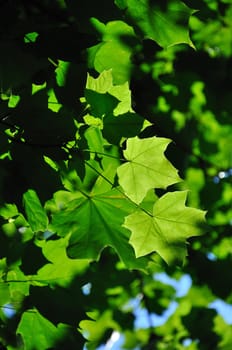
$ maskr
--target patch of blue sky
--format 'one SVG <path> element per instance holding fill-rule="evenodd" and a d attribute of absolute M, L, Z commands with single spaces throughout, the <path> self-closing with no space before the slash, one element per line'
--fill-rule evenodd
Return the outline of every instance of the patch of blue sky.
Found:
<path fill-rule="evenodd" d="M 169 307 L 164 311 L 162 315 L 158 315 L 154 313 L 149 313 L 146 309 L 139 307 L 141 306 L 137 307 L 134 311 L 135 319 L 134 325 L 136 329 L 140 329 L 143 328 L 145 329 L 151 327 L 157 327 L 163 325 L 168 319 L 175 311 L 178 305 L 178 303 L 174 301 L 170 302 Z"/>
<path fill-rule="evenodd" d="M 217 313 L 221 315 L 227 324 L 231 325 L 232 323 L 232 305 L 227 303 L 220 299 L 217 299 L 210 304 L 209 303 L 209 308 L 215 309 L 217 312 Z"/>
<path fill-rule="evenodd" d="M 174 301 L 171 301 L 168 308 L 164 312 L 161 316 L 154 313 L 150 313 L 145 309 L 141 307 L 141 301 L 143 297 L 142 295 L 138 295 L 137 297 L 133 299 L 125 306 L 125 310 L 128 309 L 132 309 L 135 317 L 135 321 L 134 325 L 136 329 L 145 329 L 151 327 L 157 327 L 163 325 L 168 319 L 175 311 L 178 306 L 178 302 Z M 191 287 L 192 281 L 190 276 L 186 274 L 182 276 L 178 281 L 170 277 L 165 273 L 161 272 L 154 275 L 154 279 L 161 282 L 172 286 L 176 291 L 176 297 L 182 297 L 186 295 Z M 214 308 L 224 319 L 227 324 L 232 324 L 232 305 L 225 303 L 223 300 L 217 299 L 209 305 L 209 308 Z M 112 332 L 117 334 L 117 340 L 115 335 L 110 338 L 106 344 L 99 347 L 98 350 L 121 350 L 124 340 L 123 336 L 116 332 Z M 182 345 L 186 347 L 193 342 L 189 337 Z M 139 347 L 133 350 L 139 350 Z"/>
<path fill-rule="evenodd" d="M 16 311 L 12 304 L 8 303 L 9 304 L 5 304 L 2 308 L 2 310 L 5 316 L 9 319 L 13 317 L 16 313 Z"/>
<path fill-rule="evenodd" d="M 124 338 L 119 332 L 115 331 L 114 331 L 111 336 L 110 338 L 105 345 L 100 346 L 97 350 L 118 350 L 122 349 L 123 344 L 124 342 Z"/>
<path fill-rule="evenodd" d="M 174 279 L 168 276 L 166 273 L 162 272 L 154 275 L 154 279 L 168 285 L 172 286 L 176 291 L 176 297 L 182 297 L 186 295 L 192 284 L 192 281 L 189 275 L 186 274 L 182 276 L 179 280 Z"/>

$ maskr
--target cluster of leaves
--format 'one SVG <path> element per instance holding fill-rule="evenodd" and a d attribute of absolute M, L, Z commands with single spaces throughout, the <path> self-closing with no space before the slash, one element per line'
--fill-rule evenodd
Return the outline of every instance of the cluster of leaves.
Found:
<path fill-rule="evenodd" d="M 98 2 L 66 0 L 35 1 L 6 1 L 1 4 L 0 63 L 0 162 L 2 170 L 0 176 L 0 349 L 78 349 L 94 349 L 103 344 L 116 332 L 123 335 L 125 349 L 212 349 L 228 350 L 232 345 L 231 329 L 216 312 L 207 306 L 217 298 L 231 302 L 231 278 L 229 272 L 231 260 L 231 199 L 230 172 L 232 157 L 230 86 L 232 78 L 231 60 L 232 52 L 232 7 L 230 0 L 196 1 L 111 0 Z M 173 288 L 154 279 L 154 275 L 162 270 L 177 280 L 184 274 L 191 275 L 192 285 L 186 295 L 178 297 Z M 137 298 L 148 314 L 149 326 L 144 329 L 136 327 L 134 314 L 129 302 Z M 159 327 L 153 326 L 151 314 L 161 315 L 173 300 L 178 301 L 178 307 L 169 320 Z M 205 209 L 207 209 L 210 228 L 205 225 Z"/>

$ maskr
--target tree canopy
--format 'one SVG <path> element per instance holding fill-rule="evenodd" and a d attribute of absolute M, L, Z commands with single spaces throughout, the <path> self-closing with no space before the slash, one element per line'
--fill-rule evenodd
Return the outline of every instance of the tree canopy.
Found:
<path fill-rule="evenodd" d="M 1 1 L 0 22 L 0 246 L 0 349 L 15 350 L 83 349 L 94 350 L 112 340 L 114 335 L 121 335 L 121 349 L 231 350 L 232 346 L 232 327 L 213 305 L 217 300 L 232 304 L 232 279 L 231 275 L 232 253 L 232 126 L 231 122 L 232 48 L 232 0 L 168 0 L 98 0 L 9 1 Z M 190 282 L 188 290 L 181 294 L 173 286 L 187 277 Z M 154 316 L 164 315 L 174 301 L 176 309 L 158 325 Z M 135 303 L 146 320 L 138 324 Z"/>

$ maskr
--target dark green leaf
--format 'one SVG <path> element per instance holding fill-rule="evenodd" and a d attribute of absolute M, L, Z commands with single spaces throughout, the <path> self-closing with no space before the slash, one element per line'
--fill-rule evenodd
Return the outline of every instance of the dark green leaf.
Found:
<path fill-rule="evenodd" d="M 104 123 L 103 136 L 110 142 L 114 144 L 118 144 L 120 141 L 122 137 L 127 137 L 126 138 L 135 136 L 138 134 L 142 127 L 143 122 L 143 118 L 137 114 L 135 113 L 125 113 L 127 114 L 119 115 L 115 116 L 111 114 L 108 114 L 104 119 Z"/>

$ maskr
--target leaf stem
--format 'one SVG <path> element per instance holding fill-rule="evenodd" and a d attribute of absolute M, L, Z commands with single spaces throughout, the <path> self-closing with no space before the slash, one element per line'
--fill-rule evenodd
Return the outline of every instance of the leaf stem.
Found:
<path fill-rule="evenodd" d="M 153 217 L 153 215 L 145 209 L 143 208 L 138 204 L 133 201 L 130 197 L 126 195 L 124 191 L 119 188 L 121 187 L 114 187 L 114 184 L 100 172 L 95 168 L 87 162 L 85 160 L 85 164 L 91 168 L 93 170 L 107 182 L 113 187 L 128 200 L 138 209 L 143 211 L 146 214 L 151 217 Z"/>

